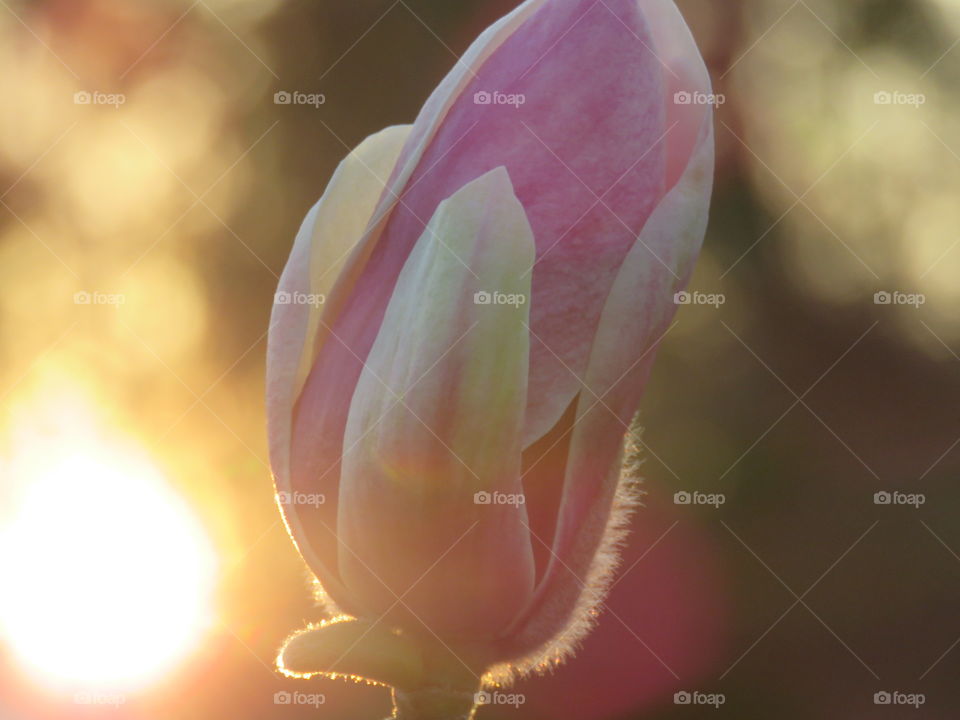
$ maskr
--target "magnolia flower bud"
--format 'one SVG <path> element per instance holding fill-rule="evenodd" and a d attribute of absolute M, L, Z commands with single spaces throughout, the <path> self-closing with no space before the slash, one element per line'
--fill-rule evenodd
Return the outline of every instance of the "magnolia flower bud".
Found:
<path fill-rule="evenodd" d="M 475 673 L 531 667 L 560 657 L 585 630 L 615 562 L 615 547 L 629 501 L 621 480 L 625 432 L 636 413 L 657 346 L 674 313 L 673 298 L 689 278 L 705 232 L 713 165 L 712 108 L 686 99 L 708 97 L 710 81 L 688 28 L 671 0 L 529 0 L 483 33 L 429 99 L 413 126 L 390 128 L 364 141 L 339 167 L 322 199 L 306 217 L 281 280 L 269 338 L 268 395 L 271 454 L 282 511 L 294 540 L 332 604 L 393 649 L 389 633 L 444 647 Z M 384 674 L 431 671 L 407 657 Z M 308 666 L 301 651 L 294 670 L 341 670 Z M 323 304 L 290 301 L 322 296 Z M 311 646 L 302 635 L 290 647 Z"/>

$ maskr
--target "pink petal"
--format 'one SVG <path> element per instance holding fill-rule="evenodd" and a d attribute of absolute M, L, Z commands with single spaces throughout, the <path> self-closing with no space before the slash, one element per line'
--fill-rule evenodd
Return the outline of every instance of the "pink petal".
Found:
<path fill-rule="evenodd" d="M 465 61 L 480 70 L 474 79 L 459 65 L 422 112 L 390 188 L 402 198 L 381 226 L 374 226 L 362 251 L 355 255 L 338 298 L 340 312 L 316 367 L 317 384 L 308 383 L 303 407 L 331 403 L 324 388 L 332 382 L 352 384 L 371 346 L 398 273 L 438 203 L 454 189 L 500 165 L 507 166 L 535 232 L 539 260 L 534 273 L 531 325 L 534 335 L 524 444 L 545 434 L 572 400 L 585 367 L 599 314 L 619 266 L 662 193 L 665 164 L 663 90 L 660 65 L 647 46 L 653 44 L 635 0 L 527 3 L 484 39 Z M 475 104 L 474 95 L 483 90 L 526 95 L 526 104 L 518 108 Z M 310 432 L 337 435 L 343 430 L 336 421 L 321 426 L 313 417 Z M 386 213 L 395 198 L 385 196 L 380 208 Z"/>

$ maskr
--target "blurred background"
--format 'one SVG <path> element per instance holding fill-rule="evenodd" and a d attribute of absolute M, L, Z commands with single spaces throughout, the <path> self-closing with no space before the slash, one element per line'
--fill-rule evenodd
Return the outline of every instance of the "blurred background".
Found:
<path fill-rule="evenodd" d="M 338 161 L 363 138 L 387 125 L 411 122 L 425 98 L 480 31 L 515 5 L 514 0 L 294 0 L 156 0 L 2 0 L 0 15 L 0 719 L 110 718 L 129 720 L 380 718 L 390 711 L 386 690 L 337 681 L 283 679 L 273 669 L 281 639 L 321 614 L 312 604 L 307 572 L 279 521 L 266 456 L 263 398 L 265 336 L 276 282 L 302 217 L 322 192 Z M 719 92 L 717 186 L 705 252 L 690 290 L 699 292 L 667 336 L 644 403 L 647 497 L 606 611 L 578 658 L 549 678 L 520 683 L 523 705 L 484 709 L 479 717 L 540 719 L 957 717 L 960 706 L 960 485 L 960 2 L 953 0 L 680 0 Z M 313 105 L 275 104 L 276 92 L 318 95 Z M 875 705 L 899 691 L 923 706 Z"/>

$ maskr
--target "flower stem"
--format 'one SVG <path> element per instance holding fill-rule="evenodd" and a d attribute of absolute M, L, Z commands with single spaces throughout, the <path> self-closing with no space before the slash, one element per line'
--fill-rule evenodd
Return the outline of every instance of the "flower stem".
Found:
<path fill-rule="evenodd" d="M 393 696 L 395 708 L 391 720 L 473 720 L 476 707 L 476 696 L 474 692 L 442 687 L 429 687 L 411 691 L 394 689 Z"/>

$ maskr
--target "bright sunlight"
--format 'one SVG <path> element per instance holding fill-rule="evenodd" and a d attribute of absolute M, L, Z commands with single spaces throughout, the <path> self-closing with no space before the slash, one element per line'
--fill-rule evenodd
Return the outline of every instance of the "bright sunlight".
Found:
<path fill-rule="evenodd" d="M 12 460 L 2 468 L 14 496 L 4 500 L 0 524 L 0 572 L 4 589 L 0 596 L 0 632 L 24 668 L 47 684 L 77 688 L 134 691 L 162 678 L 198 644 L 211 620 L 215 565 L 213 548 L 184 501 L 176 494 L 154 464 L 136 450 L 91 428 L 89 419 L 70 414 L 19 439 Z"/>

